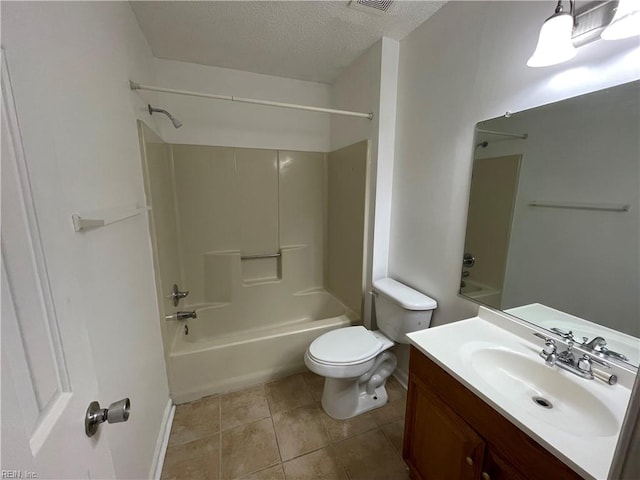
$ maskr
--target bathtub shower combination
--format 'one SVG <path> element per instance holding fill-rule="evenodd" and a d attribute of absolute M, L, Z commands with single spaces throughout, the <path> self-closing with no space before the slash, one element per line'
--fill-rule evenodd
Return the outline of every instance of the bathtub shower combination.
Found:
<path fill-rule="evenodd" d="M 358 316 L 322 287 L 296 291 L 300 273 L 304 276 L 304 259 L 307 247 L 282 247 L 282 279 L 255 283 L 243 283 L 240 277 L 241 265 L 248 260 L 241 260 L 239 253 L 223 254 L 230 266 L 232 273 L 231 301 L 204 306 L 198 305 L 186 306 L 196 310 L 198 317 L 187 321 L 188 335 L 180 328 L 176 331 L 169 359 L 174 393 L 176 402 L 190 401 L 207 393 L 232 389 L 300 371 L 303 364 L 303 355 L 309 343 L 324 332 L 357 323 Z"/>
<path fill-rule="evenodd" d="M 367 142 L 362 142 L 331 153 L 301 152 L 166 144 L 141 122 L 139 126 L 148 203 L 152 212 L 150 220 L 160 310 L 169 320 L 163 320 L 162 331 L 172 397 L 176 403 L 188 402 L 203 396 L 270 380 L 304 370 L 304 353 L 309 344 L 320 335 L 330 330 L 360 323 L 363 286 L 362 282 Z M 170 299 L 173 283 L 190 292 L 176 307 Z M 178 312 L 196 312 L 197 318 L 176 319 Z"/>

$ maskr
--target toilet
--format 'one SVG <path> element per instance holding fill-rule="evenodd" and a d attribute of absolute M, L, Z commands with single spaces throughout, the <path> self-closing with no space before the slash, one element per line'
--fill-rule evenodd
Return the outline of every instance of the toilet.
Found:
<path fill-rule="evenodd" d="M 395 342 L 409 344 L 406 333 L 428 328 L 430 324 L 432 312 L 437 306 L 437 301 L 391 278 L 385 278 L 373 282 L 373 293 L 379 331 L 370 331 L 362 326 L 354 326 L 333 330 L 320 336 L 310 344 L 305 354 L 305 364 L 312 372 L 325 377 L 322 399 L 322 407 L 328 415 L 336 419 L 347 419 L 385 405 L 388 399 L 385 387 L 386 380 L 393 372 L 397 364 L 396 356 L 389 350 Z"/>

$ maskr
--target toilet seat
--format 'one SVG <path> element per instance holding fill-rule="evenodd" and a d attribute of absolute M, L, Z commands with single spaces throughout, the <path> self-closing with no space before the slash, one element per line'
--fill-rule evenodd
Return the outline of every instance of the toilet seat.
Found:
<path fill-rule="evenodd" d="M 322 335 L 312 342 L 308 349 L 308 356 L 315 362 L 325 365 L 353 365 L 368 361 L 373 358 L 383 349 L 384 343 L 380 338 L 362 326 L 354 326 L 333 330 Z"/>

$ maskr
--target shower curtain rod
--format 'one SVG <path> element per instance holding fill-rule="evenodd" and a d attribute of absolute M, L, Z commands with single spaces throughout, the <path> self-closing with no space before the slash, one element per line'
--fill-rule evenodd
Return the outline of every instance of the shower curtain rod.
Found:
<path fill-rule="evenodd" d="M 371 119 L 373 118 L 373 113 L 366 113 L 325 108 L 294 104 L 262 100 L 232 96 L 211 94 L 182 90 L 172 89 L 141 84 L 130 80 L 130 86 L 131 90 L 144 90 L 189 96 L 246 103 L 270 106 L 302 110 L 328 113 L 333 114 Z"/>
<path fill-rule="evenodd" d="M 481 129 L 477 129 L 477 132 L 488 134 L 518 138 L 522 139 L 526 139 L 528 138 L 528 134 L 527 133 L 519 134 L 515 134 L 496 131 L 490 130 Z"/>

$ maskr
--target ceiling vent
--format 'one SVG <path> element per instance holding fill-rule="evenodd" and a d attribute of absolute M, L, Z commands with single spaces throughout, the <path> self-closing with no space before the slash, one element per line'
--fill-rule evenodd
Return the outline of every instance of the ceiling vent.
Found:
<path fill-rule="evenodd" d="M 352 0 L 349 5 L 351 7 L 355 9 L 369 13 L 381 15 L 387 13 L 394 2 L 394 0 Z"/>

